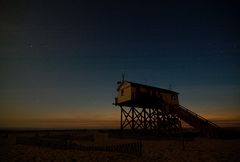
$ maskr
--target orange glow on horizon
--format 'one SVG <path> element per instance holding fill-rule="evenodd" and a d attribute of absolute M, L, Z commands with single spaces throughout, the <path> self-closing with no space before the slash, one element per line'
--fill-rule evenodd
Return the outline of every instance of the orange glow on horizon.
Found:
<path fill-rule="evenodd" d="M 90 111 L 77 110 L 74 112 L 48 112 L 40 113 L 32 111 L 28 112 L 21 111 L 11 112 L 5 111 L 7 112 L 2 111 L 0 115 L 0 128 L 120 128 L 120 109 L 111 107 L 108 107 L 109 111 L 105 108 L 98 108 L 99 111 L 92 111 L 97 109 L 87 109 Z M 221 111 L 213 111 L 216 110 L 212 108 L 204 109 L 200 107 L 189 106 L 189 109 L 201 116 L 213 122 L 221 121 L 225 122 L 230 121 L 240 121 L 240 116 L 238 112 L 239 111 L 235 111 L 226 111 L 230 109 L 224 109 Z M 194 107 L 196 110 L 192 110 L 190 107 Z"/>
<path fill-rule="evenodd" d="M 0 123 L 0 127 L 5 128 L 61 128 L 65 129 L 78 128 L 83 128 L 83 129 L 87 128 L 91 129 L 92 128 L 119 128 L 120 126 L 120 119 L 108 119 L 103 117 L 98 119 L 88 118 L 38 118 L 26 118 L 6 120 L 1 120 Z M 206 118 L 209 120 L 217 124 L 221 124 L 218 126 L 225 125 L 226 127 L 226 123 L 230 126 L 238 126 L 239 123 L 240 125 L 240 119 L 232 118 Z M 188 125 L 183 123 L 183 126 L 187 126 Z"/>

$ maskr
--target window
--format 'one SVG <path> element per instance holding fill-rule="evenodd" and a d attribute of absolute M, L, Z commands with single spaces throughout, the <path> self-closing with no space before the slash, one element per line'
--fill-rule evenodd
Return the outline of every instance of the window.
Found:
<path fill-rule="evenodd" d="M 171 95 L 171 99 L 175 101 L 176 99 L 176 95 Z"/>
<path fill-rule="evenodd" d="M 122 88 L 121 92 L 121 96 L 125 95 L 124 94 L 124 90 Z"/>

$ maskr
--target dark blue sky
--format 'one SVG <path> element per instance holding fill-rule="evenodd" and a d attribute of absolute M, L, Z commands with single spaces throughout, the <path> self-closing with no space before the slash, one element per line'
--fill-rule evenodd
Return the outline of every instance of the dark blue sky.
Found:
<path fill-rule="evenodd" d="M 236 119 L 240 117 L 239 103 L 240 95 L 240 40 L 239 5 L 230 1 L 182 1 L 178 2 L 170 1 L 84 1 L 23 1 L 8 1 L 0 0 L 0 72 L 1 78 L 0 83 L 1 126 L 14 126 L 14 122 L 27 118 L 36 119 L 54 118 L 59 119 L 75 119 L 84 118 L 88 114 L 89 119 L 100 120 L 107 119 L 118 120 L 118 110 L 111 105 L 116 94 L 116 82 L 121 79 L 121 74 L 125 73 L 127 79 L 133 81 L 169 89 L 170 83 L 172 89 L 180 93 L 180 104 L 184 105 L 196 112 L 211 118 L 227 117 Z"/>

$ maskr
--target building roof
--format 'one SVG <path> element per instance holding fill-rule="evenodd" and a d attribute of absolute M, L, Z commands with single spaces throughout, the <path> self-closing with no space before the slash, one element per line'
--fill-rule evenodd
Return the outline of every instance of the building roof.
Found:
<path fill-rule="evenodd" d="M 180 94 L 176 92 L 171 90 L 160 88 L 147 85 L 136 83 L 129 81 L 126 80 L 122 81 L 122 82 L 120 86 L 125 82 L 127 82 L 131 84 L 132 86 L 137 87 L 145 87 L 150 89 L 154 89 L 160 91 L 168 93 L 177 94 L 177 95 Z"/>

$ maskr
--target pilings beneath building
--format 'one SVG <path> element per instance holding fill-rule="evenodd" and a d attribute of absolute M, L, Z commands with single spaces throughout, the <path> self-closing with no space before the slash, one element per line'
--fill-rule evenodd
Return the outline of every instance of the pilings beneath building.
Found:
<path fill-rule="evenodd" d="M 161 108 L 142 108 L 131 106 L 133 107 L 126 107 L 120 106 L 121 108 L 121 130 L 128 129 L 132 130 L 134 132 L 140 132 L 144 134 L 152 134 L 156 135 L 161 134 L 169 134 L 176 133 L 181 127 L 181 123 L 180 119 L 176 116 L 165 111 Z"/>

